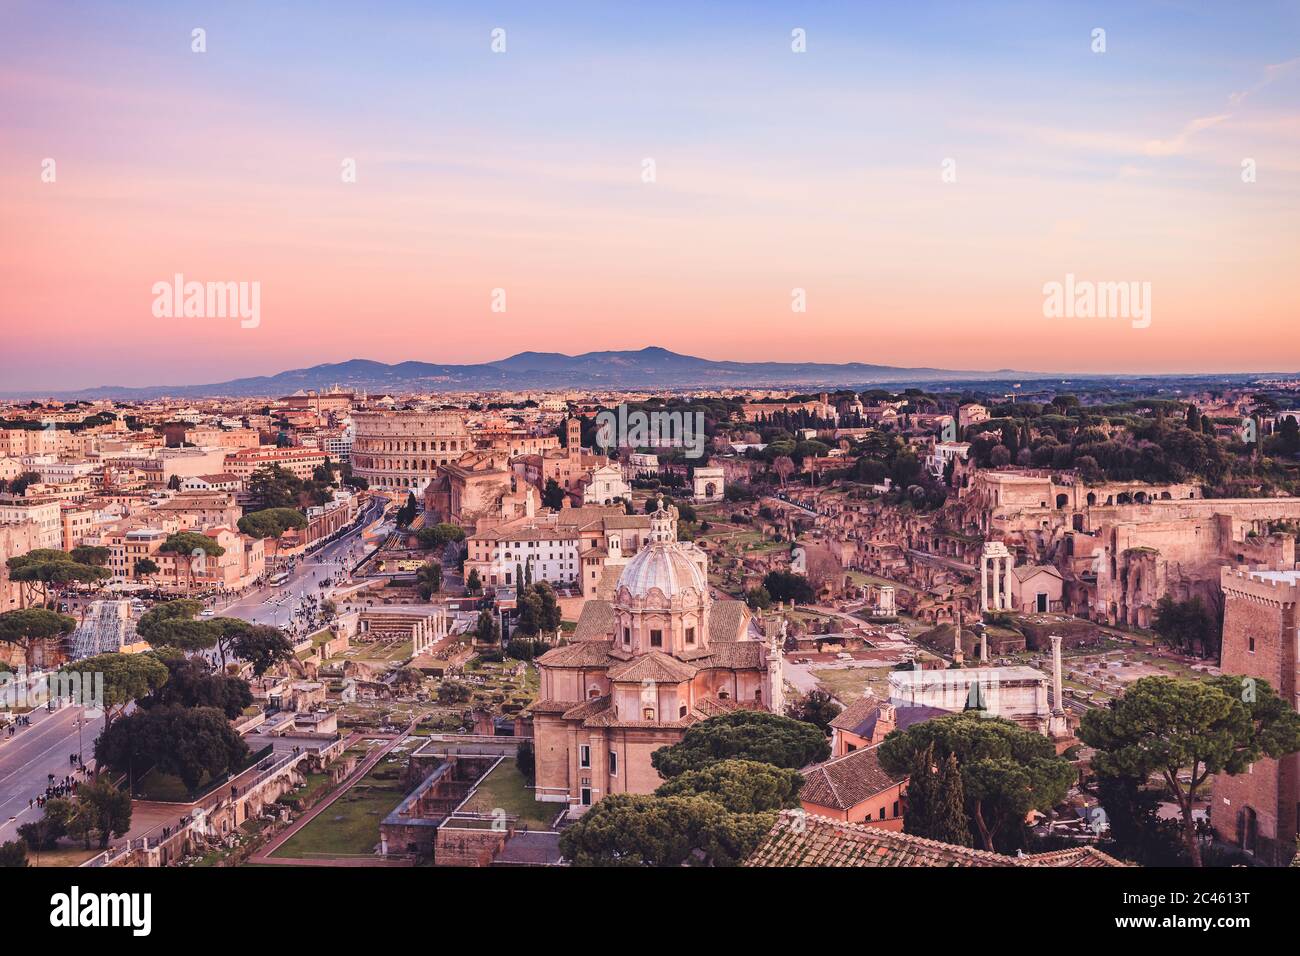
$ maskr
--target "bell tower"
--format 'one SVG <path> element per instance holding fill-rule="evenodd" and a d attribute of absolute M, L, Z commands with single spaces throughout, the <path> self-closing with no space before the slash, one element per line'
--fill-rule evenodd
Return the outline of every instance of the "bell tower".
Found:
<path fill-rule="evenodd" d="M 571 458 L 580 457 L 582 451 L 581 440 L 581 423 L 576 417 L 568 419 L 566 426 L 566 448 L 567 456 Z"/>

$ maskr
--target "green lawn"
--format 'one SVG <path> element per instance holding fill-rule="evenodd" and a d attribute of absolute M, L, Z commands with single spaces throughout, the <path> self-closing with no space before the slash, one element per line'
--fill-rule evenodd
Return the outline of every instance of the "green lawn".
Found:
<path fill-rule="evenodd" d="M 330 773 L 310 773 L 305 776 L 305 783 L 298 787 L 282 795 L 276 802 L 285 803 L 291 801 L 301 801 L 301 805 L 308 806 L 313 803 L 319 793 L 329 788 L 332 782 Z"/>
<path fill-rule="evenodd" d="M 405 796 L 397 775 L 384 776 L 401 770 L 405 757 L 391 755 L 382 760 L 361 780 L 326 808 L 272 854 L 278 858 L 308 858 L 372 855 L 379 840 L 379 825 L 383 818 L 396 807 Z"/>
<path fill-rule="evenodd" d="M 472 796 L 461 809 L 465 811 L 491 814 L 499 808 L 509 815 L 518 817 L 521 823 L 533 829 L 548 829 L 557 811 L 557 805 L 535 801 L 533 790 L 529 789 L 513 758 L 508 758 L 501 761 L 478 786 Z"/>

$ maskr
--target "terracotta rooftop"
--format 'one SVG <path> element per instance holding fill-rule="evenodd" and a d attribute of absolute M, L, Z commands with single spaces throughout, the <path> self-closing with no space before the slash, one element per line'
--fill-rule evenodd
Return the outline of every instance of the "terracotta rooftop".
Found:
<path fill-rule="evenodd" d="M 625 661 L 619 662 L 611 666 L 607 672 L 609 679 L 616 682 L 630 682 L 679 683 L 690 680 L 695 676 L 698 668 L 659 651 L 652 651 Z"/>
<path fill-rule="evenodd" d="M 554 648 L 548 651 L 536 660 L 540 664 L 556 667 L 597 667 L 606 666 L 610 659 L 611 641 L 579 640 L 572 643 Z"/>
<path fill-rule="evenodd" d="M 1016 857 L 948 844 L 874 826 L 847 823 L 796 810 L 782 811 L 772 829 L 743 865 L 753 867 L 1024 867 L 1125 866 L 1121 862 L 1091 847 Z"/>
<path fill-rule="evenodd" d="M 892 774 L 885 770 L 879 762 L 877 746 L 857 750 L 802 770 L 806 781 L 800 792 L 800 801 L 837 810 L 847 810 L 874 796 L 889 790 L 907 779 L 906 774 Z"/>
<path fill-rule="evenodd" d="M 870 737 L 879 713 L 879 700 L 869 695 L 858 699 L 847 706 L 830 722 L 830 727 L 850 732 L 863 737 Z"/>

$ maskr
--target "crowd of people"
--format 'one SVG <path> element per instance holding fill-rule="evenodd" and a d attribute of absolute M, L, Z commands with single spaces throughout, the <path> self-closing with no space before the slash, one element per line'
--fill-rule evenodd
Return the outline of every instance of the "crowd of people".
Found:
<path fill-rule="evenodd" d="M 48 800 L 76 795 L 81 779 L 89 776 L 90 771 L 81 758 L 80 754 L 69 753 L 69 762 L 73 767 L 72 773 L 66 775 L 59 780 L 53 772 L 47 776 L 48 784 L 44 792 L 33 797 L 29 798 L 29 809 L 38 808 L 43 808 Z"/>

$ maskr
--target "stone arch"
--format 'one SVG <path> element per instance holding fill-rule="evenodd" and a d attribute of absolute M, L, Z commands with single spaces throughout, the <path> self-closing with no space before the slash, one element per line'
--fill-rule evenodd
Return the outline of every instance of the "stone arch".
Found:
<path fill-rule="evenodd" d="M 1064 493 L 1056 494 L 1055 503 L 1055 507 L 1059 510 L 1064 509 L 1067 505 L 1069 500 L 1068 495 Z"/>

